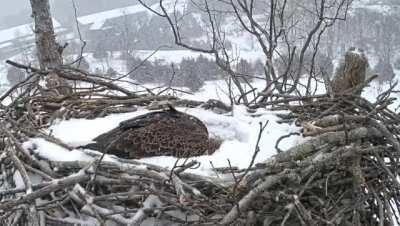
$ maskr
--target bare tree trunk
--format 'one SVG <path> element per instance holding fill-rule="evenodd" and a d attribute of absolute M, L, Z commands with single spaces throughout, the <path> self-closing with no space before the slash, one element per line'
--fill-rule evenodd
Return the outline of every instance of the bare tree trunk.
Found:
<path fill-rule="evenodd" d="M 51 15 L 50 10 L 49 0 L 30 0 L 32 11 L 32 17 L 34 18 L 35 26 L 35 34 L 36 40 L 37 54 L 41 70 L 46 70 L 52 68 L 56 68 L 62 64 L 62 54 L 59 50 L 59 46 L 56 42 L 53 24 Z M 60 94 L 66 95 L 71 93 L 71 89 L 67 82 L 63 79 L 58 76 L 54 73 L 50 73 L 46 78 L 46 82 L 47 88 L 56 91 Z"/>
<path fill-rule="evenodd" d="M 62 64 L 62 59 L 61 55 L 58 50 L 58 46 L 56 42 L 55 37 L 54 29 L 51 16 L 49 2 L 48 0 L 30 0 L 31 5 L 32 9 L 32 15 L 35 21 L 35 30 L 37 51 L 40 67 L 43 70 L 56 67 Z"/>

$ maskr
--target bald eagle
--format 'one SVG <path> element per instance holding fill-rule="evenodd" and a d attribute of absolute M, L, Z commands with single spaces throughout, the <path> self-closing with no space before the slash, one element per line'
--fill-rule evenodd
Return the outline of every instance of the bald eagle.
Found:
<path fill-rule="evenodd" d="M 339 95 L 345 94 L 346 92 L 350 91 L 365 81 L 366 75 L 366 70 L 368 66 L 368 61 L 362 50 L 351 47 L 345 54 L 344 58 L 340 64 L 331 83 L 332 90 L 334 96 Z M 354 94 L 361 95 L 361 90 Z"/>
<path fill-rule="evenodd" d="M 94 139 L 95 143 L 88 144 L 83 148 L 88 148 L 115 155 L 122 158 L 127 158 L 134 159 L 155 156 L 174 156 L 180 158 L 184 158 L 206 154 L 210 154 L 219 148 L 221 142 L 215 139 L 210 138 L 206 126 L 196 117 L 178 111 L 169 104 L 168 109 L 149 113 L 121 122 L 119 126 L 105 133 L 100 135 Z"/>

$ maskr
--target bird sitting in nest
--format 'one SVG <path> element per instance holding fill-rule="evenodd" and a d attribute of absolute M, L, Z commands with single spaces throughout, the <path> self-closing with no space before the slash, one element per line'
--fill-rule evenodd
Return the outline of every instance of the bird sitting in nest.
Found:
<path fill-rule="evenodd" d="M 366 71 L 369 65 L 368 60 L 364 54 L 363 50 L 352 47 L 345 53 L 344 59 L 342 59 L 339 65 L 331 82 L 332 93 L 334 96 L 346 94 L 344 93 L 351 91 L 366 80 Z M 354 94 L 360 96 L 362 91 L 361 89 Z"/>
<path fill-rule="evenodd" d="M 210 138 L 206 126 L 196 117 L 178 111 L 169 104 L 168 108 L 163 110 L 149 113 L 121 122 L 118 127 L 95 138 L 96 143 L 89 144 L 83 147 L 115 155 L 122 158 L 127 158 L 134 159 L 155 156 L 174 156 L 180 158 L 185 158 L 207 154 L 211 154 L 219 148 L 221 141 Z"/>

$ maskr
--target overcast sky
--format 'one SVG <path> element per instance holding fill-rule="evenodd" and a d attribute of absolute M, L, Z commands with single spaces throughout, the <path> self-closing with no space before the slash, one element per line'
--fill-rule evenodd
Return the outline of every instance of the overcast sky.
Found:
<path fill-rule="evenodd" d="M 26 8 L 29 7 L 29 0 L 11 0 L 13 1 L 5 0 L 7 1 L 2 1 L 2 4 L 0 8 L 0 18 L 4 18 L 4 16 L 8 16 L 17 13 Z"/>

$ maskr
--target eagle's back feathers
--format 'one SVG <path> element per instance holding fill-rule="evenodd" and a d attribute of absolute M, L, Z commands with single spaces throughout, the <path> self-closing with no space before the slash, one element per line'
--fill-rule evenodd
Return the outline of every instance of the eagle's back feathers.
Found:
<path fill-rule="evenodd" d="M 207 128 L 200 120 L 195 117 L 178 111 L 171 107 L 168 110 L 153 112 L 143 115 L 121 122 L 118 127 L 95 138 L 96 143 L 89 144 L 85 147 L 105 152 L 106 150 L 108 154 L 113 154 L 125 158 L 138 158 L 154 156 L 160 156 L 164 155 L 184 158 L 188 157 L 201 155 L 205 153 L 213 153 L 219 146 L 220 142 L 210 139 Z"/>

